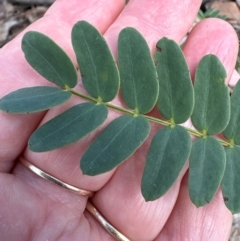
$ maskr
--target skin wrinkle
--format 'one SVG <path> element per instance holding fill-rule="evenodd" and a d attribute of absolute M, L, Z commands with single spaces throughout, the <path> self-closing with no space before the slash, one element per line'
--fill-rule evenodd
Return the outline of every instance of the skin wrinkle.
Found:
<path fill-rule="evenodd" d="M 168 225 L 166 225 L 163 232 L 156 241 L 162 241 L 161 237 L 163 236 L 174 238 L 176 238 L 172 236 L 172 229 L 177 230 L 181 238 L 174 240 L 195 240 L 195 237 L 202 237 L 197 240 L 219 240 L 219 236 L 222 240 L 227 240 L 230 230 L 231 226 L 225 225 L 224 221 L 228 218 L 232 217 L 227 215 L 225 217 L 221 216 L 221 211 L 222 213 L 226 209 L 220 192 L 218 192 L 212 202 L 203 207 L 196 209 L 194 205 L 191 202 L 188 196 L 187 180 L 187 175 L 185 175 L 180 192 L 179 199 L 174 211 L 170 218 L 171 220 L 174 217 L 172 227 L 168 227 Z M 215 222 L 214 227 L 210 232 L 216 230 L 216 225 L 219 225 L 219 227 L 225 227 L 225 229 L 219 229 L 219 232 L 215 232 L 215 237 L 209 237 L 209 232 L 205 233 L 206 229 L 210 230 L 208 224 L 210 218 L 211 222 Z M 178 225 L 179 219 L 175 217 L 177 216 L 181 217 L 182 233 L 181 235 L 181 229 L 177 229 L 176 225 Z M 228 215 L 231 212 L 227 211 Z M 188 230 L 189 226 L 191 228 Z M 185 197 L 185 199 L 182 198 Z M 226 237 L 226 239 L 223 238 Z"/>
<path fill-rule="evenodd" d="M 15 185 L 14 184 L 13 182 L 10 183 L 14 185 L 9 186 L 8 184 L 8 189 L 9 195 L 9 196 L 4 195 L 4 200 L 2 203 L 2 205 L 4 205 L 4 201 L 8 200 L 7 201 L 13 204 L 12 206 L 13 208 L 13 215 L 14 219 L 12 223 L 20 221 L 19 219 L 18 221 L 18 211 L 19 213 L 18 209 L 15 216 L 14 214 L 15 210 L 15 206 L 14 203 L 16 199 L 16 196 L 14 199 L 14 194 L 11 192 L 9 190 L 11 190 L 11 187 Z M 19 198 L 17 198 L 18 202 L 22 205 L 26 207 L 31 208 L 35 205 L 30 205 L 32 204 L 27 202 L 28 198 L 28 196 L 25 196 L 25 199 Z M 20 229 L 22 233 L 23 229 L 24 231 L 26 226 L 26 220 L 28 223 L 28 219 L 25 219 L 24 222 L 24 227 L 21 227 Z M 18 194 L 19 190 L 18 189 L 14 188 Z M 12 181 L 17 178 L 11 178 L 12 180 Z M 8 221 L 7 223 L 5 219 L 6 226 L 7 224 L 8 226 Z M 9 231 L 12 230 L 10 227 Z M 33 221 L 35 220 L 30 220 Z M 1 179 L 0 181 L 2 181 Z M 41 218 L 40 216 L 39 218 Z M 10 178 L 10 175 L 9 176 Z"/>
<path fill-rule="evenodd" d="M 75 230 L 76 230 L 75 234 L 76 233 L 78 232 L 79 222 L 81 225 L 82 217 L 84 216 L 80 217 L 76 215 L 72 215 L 74 216 L 68 220 L 68 221 L 63 224 L 63 230 L 58 234 L 58 238 L 55 238 L 55 240 L 61 240 L 65 241 L 69 237 L 69 233 L 73 233 L 74 231 Z M 79 219 L 81 220 L 78 220 Z"/>
<path fill-rule="evenodd" d="M 200 229 L 205 230 L 207 228 L 209 235 L 209 239 L 212 240 L 213 240 L 217 237 L 213 237 L 215 236 L 214 229 L 214 221 L 211 217 L 210 219 L 209 216 L 206 212 L 204 212 L 202 217 L 200 218 L 203 220 L 202 224 L 202 228 Z M 203 236 L 202 240 L 204 240 L 204 233 L 202 233 L 202 238 Z"/>
<path fill-rule="evenodd" d="M 72 205 L 67 205 L 69 209 L 69 212 L 64 211 L 65 215 L 61 216 L 57 220 L 57 226 L 56 226 L 58 230 L 62 230 L 60 228 L 62 225 L 63 229 L 59 234 L 58 232 L 56 233 L 57 237 L 57 239 L 54 234 L 54 240 L 59 240 L 62 236 L 66 236 L 66 233 L 71 233 L 69 229 L 68 227 L 67 229 L 66 223 L 72 224 L 73 220 L 79 221 L 80 223 L 83 217 L 84 216 L 80 216 L 81 212 L 79 209 L 79 212 L 76 212 L 76 208 L 75 207 L 74 209 Z M 53 223 L 52 221 L 52 217 L 55 217 L 55 209 L 52 209 L 52 201 L 53 201 L 57 204 L 56 205 L 62 208 L 60 203 L 62 203 L 58 201 L 60 200 L 56 200 L 52 199 L 54 200 L 50 200 L 46 203 L 45 213 L 49 213 L 48 214 L 45 218 L 44 221 L 41 226 L 43 226 L 43 229 L 46 223 Z M 43 230 L 40 227 L 36 226 L 36 228 L 38 228 L 35 233 L 41 232 Z M 70 217 L 69 218 L 67 221 L 65 218 L 66 214 Z M 76 228 L 77 230 L 78 224 L 74 225 Z M 52 230 L 52 225 L 46 225 L 49 226 Z M 64 234 L 64 230 L 68 231 Z M 44 189 L 39 190 L 40 191 Z M 41 233 L 40 236 L 41 238 Z"/>
<path fill-rule="evenodd" d="M 154 213 L 150 208 L 150 206 L 148 206 L 144 207 L 144 203 L 142 203 L 139 201 L 135 203 L 137 204 L 135 205 L 139 208 L 135 210 L 137 215 L 137 212 L 142 212 L 144 214 L 141 218 L 141 222 L 138 224 L 141 225 L 146 231 L 150 229 L 151 229 L 151 224 L 150 226 L 151 220 L 151 215 L 149 215 L 149 211 L 150 213 Z M 155 206 L 155 207 L 154 211 L 160 208 L 156 205 Z M 157 235 L 157 233 L 155 237 L 153 237 L 154 239 Z M 149 220 L 147 223 L 146 220 Z"/>

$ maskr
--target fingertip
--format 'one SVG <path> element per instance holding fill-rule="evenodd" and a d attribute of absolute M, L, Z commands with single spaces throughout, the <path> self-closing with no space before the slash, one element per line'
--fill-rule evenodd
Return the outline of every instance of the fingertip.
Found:
<path fill-rule="evenodd" d="M 228 83 L 234 70 L 237 57 L 238 49 L 238 38 L 236 33 L 232 26 L 225 21 L 217 18 L 209 18 L 202 21 L 195 26 L 191 32 L 183 48 L 190 70 L 192 78 L 194 76 L 196 68 L 199 62 L 203 56 L 209 54 L 213 54 L 217 56 L 220 60 L 226 69 L 227 75 L 226 83 Z"/>

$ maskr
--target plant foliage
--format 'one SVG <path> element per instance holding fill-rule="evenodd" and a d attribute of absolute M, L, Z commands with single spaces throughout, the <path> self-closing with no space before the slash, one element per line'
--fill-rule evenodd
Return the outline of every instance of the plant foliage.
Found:
<path fill-rule="evenodd" d="M 217 191 L 219 187 L 224 173 L 226 161 L 226 157 L 224 149 L 220 143 L 215 138 L 211 137 L 197 139 L 193 144 L 190 158 L 189 177 L 189 194 L 192 201 L 197 207 L 202 206 L 211 201 Z"/>
<path fill-rule="evenodd" d="M 187 64 L 180 47 L 172 40 L 166 38 L 162 38 L 162 39 L 158 41 L 154 57 L 156 66 L 157 73 L 159 77 L 159 86 L 160 84 L 159 95 L 157 105 L 158 108 L 163 117 L 174 122 L 178 124 L 185 122 L 191 115 L 193 110 L 194 102 L 194 95 L 193 88 Z"/>
<path fill-rule="evenodd" d="M 41 111 L 63 104 L 73 95 L 80 97 L 87 102 L 73 106 L 36 129 L 29 139 L 28 147 L 34 152 L 45 152 L 66 146 L 79 140 L 95 130 L 103 124 L 108 115 L 108 109 L 113 109 L 124 113 L 108 124 L 89 146 L 80 161 L 80 167 L 83 173 L 89 175 L 97 175 L 111 170 L 127 160 L 148 138 L 151 127 L 150 122 L 158 123 L 160 128 L 154 135 L 146 157 L 146 163 L 142 179 L 141 190 L 146 201 L 158 199 L 166 193 L 176 181 L 190 156 L 189 177 L 189 192 L 192 202 L 197 206 L 202 206 L 211 201 L 222 182 L 224 199 L 227 207 L 233 212 L 240 212 L 240 198 L 239 177 L 240 163 L 238 159 L 240 152 L 240 107 L 239 103 L 240 89 L 240 84 L 237 85 L 231 97 L 225 84 L 226 73 L 224 67 L 216 56 L 210 55 L 203 57 L 198 66 L 193 87 L 186 61 L 180 47 L 174 41 L 164 37 L 157 42 L 153 60 L 146 42 L 139 32 L 132 28 L 124 28 L 119 35 L 118 44 L 119 67 L 118 68 L 104 38 L 93 26 L 83 20 L 73 26 L 72 35 L 72 42 L 80 70 L 81 80 L 89 96 L 72 89 L 77 85 L 77 71 L 67 54 L 56 44 L 46 36 L 40 33 L 31 31 L 25 34 L 22 41 L 22 48 L 27 61 L 38 73 L 58 87 L 40 86 L 21 89 L 8 94 L 0 99 L 0 110 L 11 113 L 25 113 Z M 118 95 L 120 85 L 122 98 L 127 108 L 109 103 Z M 195 129 L 190 129 L 179 125 L 185 122 L 191 117 Z M 148 114 L 156 105 L 162 117 L 158 118 Z M 222 132 L 227 140 L 222 140 L 212 135 Z M 198 137 L 192 144 L 190 134 Z"/>
<path fill-rule="evenodd" d="M 30 31 L 25 34 L 22 40 L 22 49 L 25 55 L 25 57 L 28 62 L 38 73 L 51 82 L 62 88 L 72 88 L 76 86 L 77 82 L 77 73 L 74 65 L 71 61 L 67 54 L 53 41 L 48 37 L 38 32 Z"/>
<path fill-rule="evenodd" d="M 82 21 L 75 24 L 72 30 L 72 42 L 80 69 L 83 84 L 88 93 L 94 98 L 98 99 L 105 102 L 111 101 L 117 95 L 119 88 L 119 75 L 116 64 L 110 51 L 104 39 L 100 33 L 95 28 L 85 21 Z"/>
<path fill-rule="evenodd" d="M 197 16 L 200 20 L 202 20 L 206 18 L 219 18 L 225 20 L 227 19 L 227 16 L 226 15 L 222 15 L 220 14 L 220 10 L 215 9 L 211 9 L 212 8 L 208 9 L 208 10 L 204 12 L 200 9 Z"/>
<path fill-rule="evenodd" d="M 36 112 L 49 109 L 55 106 L 62 104 L 70 99 L 72 95 L 71 93 L 55 87 L 41 86 L 37 87 L 33 87 L 25 88 L 17 90 L 2 98 L 0 104 L 0 108 L 5 111 L 11 113 L 29 113 Z"/>
<path fill-rule="evenodd" d="M 151 55 L 150 51 L 144 38 L 135 29 L 131 28 L 126 28 L 121 31 L 119 36 L 118 47 L 118 55 L 119 67 L 121 79 L 121 90 L 123 98 L 126 104 L 129 108 L 133 109 L 137 112 L 142 114 L 147 113 L 153 108 L 157 101 L 159 85 L 158 84 L 157 75 Z"/>

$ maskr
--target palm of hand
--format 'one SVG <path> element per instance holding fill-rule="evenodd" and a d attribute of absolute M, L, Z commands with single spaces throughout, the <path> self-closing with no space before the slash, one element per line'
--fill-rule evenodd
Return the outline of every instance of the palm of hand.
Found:
<path fill-rule="evenodd" d="M 87 198 L 73 194 L 38 177 L 16 161 L 21 152 L 25 158 L 38 167 L 65 182 L 84 189 L 96 192 L 92 200 L 94 204 L 104 215 L 110 223 L 132 240 L 227 240 L 231 225 L 231 213 L 225 208 L 220 191 L 211 204 L 198 209 L 192 204 L 188 196 L 186 167 L 180 176 L 178 180 L 165 196 L 156 201 L 146 203 L 141 195 L 140 184 L 146 154 L 150 140 L 143 145 L 129 160 L 115 170 L 99 176 L 94 177 L 82 176 L 79 167 L 79 159 L 96 134 L 92 134 L 87 138 L 73 145 L 52 152 L 37 154 L 24 149 L 29 136 L 38 125 L 45 122 L 80 100 L 73 98 L 71 102 L 44 113 L 13 116 L 0 112 L 0 204 L 0 229 L 3 240 L 113 240 L 85 209 Z M 75 59 L 70 42 L 70 33 L 72 25 L 80 19 L 84 19 L 97 27 L 104 35 L 115 56 L 116 50 L 117 35 L 123 27 L 132 26 L 136 28 L 144 35 L 152 50 L 159 37 L 166 36 L 179 42 L 191 26 L 200 4 L 200 0 L 191 1 L 185 0 L 178 3 L 159 1 L 133 0 L 123 9 L 125 0 L 110 1 L 106 0 L 96 1 L 70 1 L 58 0 L 50 9 L 44 18 L 33 24 L 29 29 L 37 30 L 48 35 L 67 51 L 70 56 Z M 190 35 L 184 47 L 184 52 L 192 74 L 202 56 L 209 53 L 215 54 L 221 59 L 227 71 L 229 80 L 235 64 L 237 49 L 237 39 L 233 30 L 224 21 L 211 19 L 204 21 L 195 28 Z M 40 77 L 25 61 L 20 46 L 22 33 L 17 38 L 2 49 L 0 55 L 2 66 L 0 70 L 0 79 L 1 83 L 0 96 L 22 87 L 46 84 L 45 80 Z M 112 112 L 109 116 L 109 120 L 116 117 L 117 113 Z"/>

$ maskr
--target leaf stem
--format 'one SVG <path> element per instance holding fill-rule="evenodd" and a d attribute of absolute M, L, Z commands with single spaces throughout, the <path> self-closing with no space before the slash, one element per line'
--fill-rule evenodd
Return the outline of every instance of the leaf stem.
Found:
<path fill-rule="evenodd" d="M 83 94 L 73 90 L 74 89 L 66 89 L 66 90 L 71 92 L 73 94 L 86 100 L 96 103 L 98 103 L 98 100 L 89 96 Z"/>
<path fill-rule="evenodd" d="M 113 105 L 109 103 L 106 103 L 104 102 L 105 105 L 110 108 L 121 111 L 128 114 L 134 115 L 137 114 L 133 111 L 128 109 Z"/>
<path fill-rule="evenodd" d="M 132 115 L 136 115 L 137 114 L 135 111 L 114 105 L 106 102 L 102 102 L 92 97 L 85 95 L 74 90 L 69 88 L 65 90 L 72 92 L 71 93 L 88 101 L 90 101 L 94 103 L 101 103 L 112 109 L 114 109 L 122 112 L 128 114 Z M 162 120 L 151 116 L 145 115 L 143 115 L 145 118 L 152 122 L 160 124 L 166 126 L 171 126 L 171 122 L 169 121 Z M 191 129 L 186 127 L 182 127 L 184 128 L 191 134 L 197 137 L 201 137 L 200 138 L 204 136 L 204 134 L 196 130 Z M 231 146 L 231 143 L 230 143 L 219 138 L 215 138 L 224 146 Z"/>
<path fill-rule="evenodd" d="M 165 126 L 169 126 L 172 124 L 170 122 L 159 119 L 151 116 L 143 115 L 144 117 L 150 121 L 160 124 L 161 124 Z"/>
<path fill-rule="evenodd" d="M 232 144 L 219 138 L 216 138 L 223 146 L 230 147 L 231 145 Z"/>
<path fill-rule="evenodd" d="M 190 129 L 191 128 L 184 127 L 189 133 L 197 137 L 203 137 L 203 134 L 196 130 Z"/>

